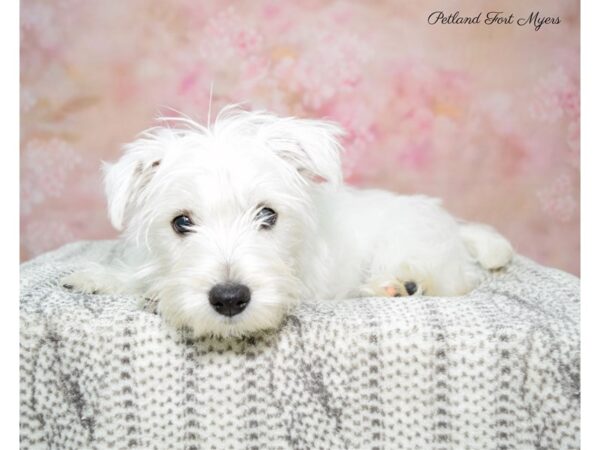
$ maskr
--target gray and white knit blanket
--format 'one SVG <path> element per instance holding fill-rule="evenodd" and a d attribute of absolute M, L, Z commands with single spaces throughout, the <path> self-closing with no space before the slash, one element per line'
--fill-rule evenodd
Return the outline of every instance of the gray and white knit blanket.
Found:
<path fill-rule="evenodd" d="M 154 313 L 139 309 L 135 298 L 74 293 L 60 287 L 58 278 L 88 261 L 106 258 L 115 245 L 112 241 L 74 243 L 21 265 L 20 381 L 21 403 L 21 448 L 92 449 L 238 449 L 562 449 L 579 448 L 579 279 L 558 270 L 542 267 L 520 256 L 506 270 L 493 274 L 471 295 L 455 298 L 375 298 L 307 303 L 297 308 L 277 331 L 241 339 L 192 338 L 188 331 L 171 329 Z"/>

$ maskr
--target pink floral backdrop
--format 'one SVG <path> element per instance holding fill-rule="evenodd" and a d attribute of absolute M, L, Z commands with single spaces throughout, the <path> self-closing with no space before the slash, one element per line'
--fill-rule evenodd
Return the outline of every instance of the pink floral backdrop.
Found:
<path fill-rule="evenodd" d="M 73 240 L 116 237 L 107 219 L 99 169 L 100 161 L 117 159 L 122 144 L 150 125 L 158 114 L 173 114 L 171 108 L 206 121 L 211 83 L 213 87 L 213 111 L 230 102 L 245 102 L 251 108 L 266 108 L 285 115 L 333 118 L 348 129 L 344 168 L 347 182 L 361 186 L 381 187 L 403 193 L 423 193 L 443 198 L 448 209 L 462 218 L 490 223 L 510 238 L 519 252 L 543 263 L 579 274 L 579 5 L 577 1 L 496 1 L 492 7 L 488 0 L 342 2 L 313 0 L 193 1 L 136 0 L 104 2 L 78 0 L 21 0 L 21 251 L 24 260 Z M 512 25 L 428 25 L 427 16 L 435 10 L 471 14 L 491 9 L 527 16 L 533 10 L 562 19 L 559 25 L 544 25 L 540 30 Z"/>

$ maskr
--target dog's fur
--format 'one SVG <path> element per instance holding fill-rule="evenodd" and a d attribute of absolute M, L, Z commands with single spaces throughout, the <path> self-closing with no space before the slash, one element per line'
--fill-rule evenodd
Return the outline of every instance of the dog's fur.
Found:
<path fill-rule="evenodd" d="M 248 112 L 232 107 L 224 109 L 212 126 L 205 127 L 187 119 L 170 120 L 166 125 L 148 130 L 127 147 L 119 162 L 105 165 L 105 181 L 111 222 L 122 234 L 124 257 L 109 266 L 93 266 L 67 276 L 62 282 L 80 291 L 131 295 L 158 299 L 158 311 L 173 325 L 191 327 L 197 335 L 239 335 L 278 326 L 290 306 L 303 299 L 327 299 L 362 296 L 400 296 L 405 295 L 460 296 L 475 288 L 485 270 L 500 268 L 510 262 L 513 252 L 509 242 L 489 227 L 459 222 L 442 209 L 438 200 L 420 196 L 402 196 L 378 190 L 359 190 L 343 185 L 340 161 L 339 127 L 329 122 L 292 118 L 280 118 L 264 112 Z M 246 309 L 230 318 L 216 312 L 207 299 L 212 287 L 225 281 L 247 284 L 252 296 Z M 188 234 L 180 235 L 173 230 L 172 220 L 184 213 L 195 223 Z M 257 215 L 265 205 L 279 213 L 274 227 L 265 229 Z"/>

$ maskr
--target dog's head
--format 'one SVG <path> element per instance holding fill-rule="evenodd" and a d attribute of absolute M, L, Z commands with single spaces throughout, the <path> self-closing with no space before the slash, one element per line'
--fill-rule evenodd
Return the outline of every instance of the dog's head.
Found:
<path fill-rule="evenodd" d="M 211 127 L 204 127 L 186 119 L 171 121 L 170 125 L 150 129 L 125 148 L 125 154 L 117 163 L 105 166 L 105 181 L 111 221 L 130 243 L 141 261 L 136 276 L 144 280 L 149 294 L 158 297 L 160 313 L 172 324 L 190 326 L 196 334 L 237 335 L 277 326 L 290 306 L 297 300 L 303 288 L 301 273 L 301 253 L 309 251 L 311 234 L 315 230 L 314 191 L 340 184 L 341 176 L 338 137 L 340 129 L 332 123 L 292 118 L 280 118 L 261 112 L 247 112 L 227 107 Z"/>

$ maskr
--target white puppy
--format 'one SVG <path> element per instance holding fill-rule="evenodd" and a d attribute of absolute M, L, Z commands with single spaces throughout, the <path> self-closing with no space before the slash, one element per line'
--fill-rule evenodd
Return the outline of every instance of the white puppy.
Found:
<path fill-rule="evenodd" d="M 230 106 L 222 111 L 212 127 L 205 127 L 187 119 L 170 119 L 170 125 L 146 130 L 137 140 L 126 146 L 124 155 L 117 163 L 105 166 L 105 181 L 111 222 L 122 231 L 123 256 L 109 265 L 95 265 L 65 277 L 63 283 L 80 291 L 130 295 L 158 299 L 158 311 L 174 326 L 189 326 L 196 334 L 239 335 L 277 326 L 291 306 L 302 299 L 327 299 L 362 296 L 399 296 L 412 295 L 455 296 L 465 294 L 476 286 L 485 270 L 505 266 L 512 257 L 512 246 L 490 227 L 458 222 L 440 207 L 440 201 L 422 196 L 401 196 L 379 190 L 359 190 L 343 185 L 340 164 L 339 128 L 330 122 L 278 117 L 262 112 L 245 112 Z"/>

